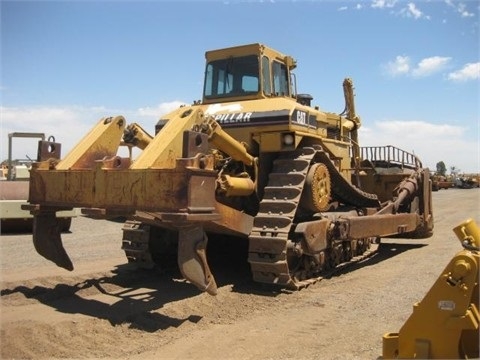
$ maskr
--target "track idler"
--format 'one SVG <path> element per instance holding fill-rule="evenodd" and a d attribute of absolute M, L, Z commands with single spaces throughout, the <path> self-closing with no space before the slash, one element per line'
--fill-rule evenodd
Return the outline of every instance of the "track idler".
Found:
<path fill-rule="evenodd" d="M 184 277 L 202 291 L 205 291 L 211 295 L 217 295 L 217 285 L 208 265 L 206 253 L 207 243 L 208 239 L 201 225 L 191 224 L 187 224 L 184 226 L 178 226 L 179 237 L 178 240 L 178 263 L 180 271 Z"/>
<path fill-rule="evenodd" d="M 56 216 L 56 211 L 42 211 L 37 214 L 34 214 L 33 223 L 33 241 L 36 251 L 45 258 L 53 262 L 58 266 L 66 269 L 72 271 L 74 267 L 70 259 L 63 246 L 61 236 L 61 221 Z"/>

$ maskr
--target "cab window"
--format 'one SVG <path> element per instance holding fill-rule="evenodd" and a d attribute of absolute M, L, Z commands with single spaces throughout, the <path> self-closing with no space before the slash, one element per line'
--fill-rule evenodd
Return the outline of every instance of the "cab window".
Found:
<path fill-rule="evenodd" d="M 270 65 L 270 62 L 268 57 L 264 56 L 262 58 L 262 68 L 263 86 L 263 90 L 266 95 L 271 95 L 272 92 L 271 87 Z"/>
<path fill-rule="evenodd" d="M 241 96 L 245 94 L 257 93 L 259 90 L 259 65 L 257 56 L 251 55 L 252 56 L 236 57 L 212 61 L 207 64 L 204 88 L 204 96 L 207 98 L 212 98 L 230 96 Z"/>
<path fill-rule="evenodd" d="M 280 62 L 274 61 L 272 64 L 273 80 L 273 84 L 274 88 L 273 91 L 275 95 L 284 96 L 289 96 L 288 76 L 288 72 L 286 66 Z"/>

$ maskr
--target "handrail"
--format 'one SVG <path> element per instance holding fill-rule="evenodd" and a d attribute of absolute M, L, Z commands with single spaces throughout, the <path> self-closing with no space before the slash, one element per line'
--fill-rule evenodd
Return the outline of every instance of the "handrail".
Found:
<path fill-rule="evenodd" d="M 402 168 L 406 167 L 415 169 L 422 168 L 422 164 L 418 157 L 414 154 L 408 152 L 398 148 L 391 145 L 385 146 L 374 146 L 360 147 L 360 155 L 361 159 L 365 160 L 369 160 L 374 163 L 377 162 L 385 162 L 390 165 L 395 166 L 399 166 Z"/>

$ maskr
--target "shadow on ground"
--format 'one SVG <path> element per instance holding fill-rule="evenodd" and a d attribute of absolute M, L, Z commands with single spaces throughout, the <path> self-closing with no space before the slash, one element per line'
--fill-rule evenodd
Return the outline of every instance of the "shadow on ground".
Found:
<path fill-rule="evenodd" d="M 164 269 L 140 270 L 131 264 L 118 265 L 109 275 L 88 279 L 79 283 L 62 283 L 52 287 L 44 286 L 30 287 L 23 285 L 1 290 L 1 297 L 19 293 L 30 299 L 34 299 L 63 313 L 80 314 L 107 320 L 113 325 L 128 323 L 130 328 L 151 332 L 179 326 L 185 322 L 198 322 L 202 317 L 194 314 L 184 318 L 174 318 L 155 312 L 166 304 L 195 296 L 205 296 L 196 287 L 182 279 L 177 267 Z M 208 259 L 218 287 L 231 286 L 233 292 L 254 294 L 264 296 L 276 296 L 281 293 L 290 292 L 275 286 L 260 284 L 253 282 L 247 259 L 248 255 L 248 241 L 235 241 L 231 242 L 212 240 L 209 247 Z M 406 251 L 417 249 L 426 245 L 420 244 L 380 244 L 377 251 L 370 257 L 336 272 L 332 277 L 347 273 L 366 266 L 373 266 L 381 261 L 385 261 Z"/>

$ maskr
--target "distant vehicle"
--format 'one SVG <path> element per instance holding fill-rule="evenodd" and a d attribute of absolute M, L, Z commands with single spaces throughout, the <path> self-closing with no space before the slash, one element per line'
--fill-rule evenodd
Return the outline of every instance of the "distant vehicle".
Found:
<path fill-rule="evenodd" d="M 455 187 L 455 183 L 453 179 L 450 177 L 435 174 L 435 175 L 432 176 L 432 191 L 437 191 L 441 189 L 447 189 Z"/>
<path fill-rule="evenodd" d="M 465 174 L 456 179 L 456 186 L 459 188 L 465 189 L 478 188 L 480 185 L 480 175 L 470 174 Z"/>

